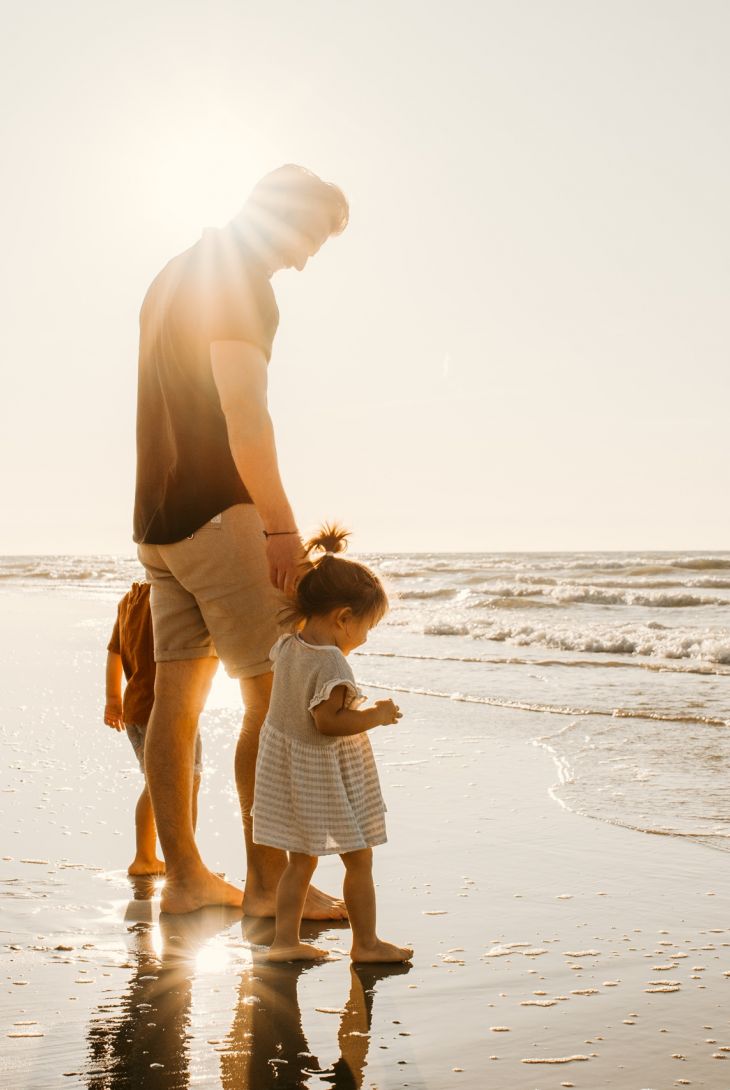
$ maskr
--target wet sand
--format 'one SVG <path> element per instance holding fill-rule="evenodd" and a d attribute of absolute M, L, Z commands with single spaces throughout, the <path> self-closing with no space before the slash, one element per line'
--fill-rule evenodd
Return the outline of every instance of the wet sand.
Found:
<path fill-rule="evenodd" d="M 262 961 L 271 926 L 220 910 L 160 920 L 155 884 L 125 877 L 132 852 L 132 807 L 141 785 L 129 742 L 102 725 L 104 649 L 115 600 L 6 590 L 0 594 L 4 675 L 0 737 L 3 749 L 0 814 L 4 835 L 0 865 L 2 988 L 0 1076 L 7 1087 L 220 1087 L 241 1090 L 294 1087 L 550 1090 L 564 1086 L 653 1090 L 685 1085 L 725 1090 L 730 1086 L 730 929 L 727 856 L 704 846 L 604 825 L 563 811 L 547 794 L 557 775 L 549 754 L 529 741 L 544 732 L 537 716 L 418 696 L 399 698 L 405 720 L 373 737 L 388 807 L 389 844 L 375 853 L 382 937 L 416 946 L 412 968 L 352 970 L 346 928 L 311 925 L 308 935 L 343 956 L 327 965 L 270 968 Z M 230 706 L 231 687 L 219 685 L 203 720 L 205 767 L 200 805 L 200 841 L 207 862 L 236 881 L 242 877 L 242 847 L 231 769 L 238 715 Z M 342 882 L 340 861 L 328 860 L 319 867 L 319 883 L 334 889 Z"/>

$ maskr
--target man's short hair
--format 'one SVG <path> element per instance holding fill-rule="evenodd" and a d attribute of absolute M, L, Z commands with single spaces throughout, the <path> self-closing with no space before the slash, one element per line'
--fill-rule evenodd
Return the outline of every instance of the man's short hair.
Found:
<path fill-rule="evenodd" d="M 324 181 L 314 173 L 299 165 L 286 164 L 265 175 L 255 186 L 246 203 L 246 211 L 254 215 L 258 214 L 268 221 L 275 220 L 293 226 L 306 228 L 307 221 L 313 214 L 324 213 L 330 235 L 337 235 L 344 231 L 349 219 L 349 206 L 344 193 L 335 185 Z"/>

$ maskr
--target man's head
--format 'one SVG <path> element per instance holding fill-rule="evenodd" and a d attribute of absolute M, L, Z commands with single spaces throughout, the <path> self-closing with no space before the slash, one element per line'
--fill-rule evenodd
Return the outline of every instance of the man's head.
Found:
<path fill-rule="evenodd" d="M 237 219 L 244 228 L 252 246 L 257 249 L 272 271 L 281 268 L 294 267 L 301 270 L 309 259 L 330 236 L 340 234 L 347 225 L 350 210 L 345 196 L 337 186 L 325 182 L 312 172 L 300 166 L 287 164 L 265 175 L 255 186 Z"/>

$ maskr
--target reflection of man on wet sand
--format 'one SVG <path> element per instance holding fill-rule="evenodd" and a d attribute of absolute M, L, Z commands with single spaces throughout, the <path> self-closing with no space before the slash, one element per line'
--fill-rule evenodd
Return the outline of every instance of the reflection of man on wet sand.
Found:
<path fill-rule="evenodd" d="M 144 760 L 167 872 L 162 910 L 181 914 L 208 904 L 241 905 L 242 892 L 209 871 L 198 853 L 190 817 L 194 740 L 201 711 L 220 656 L 229 674 L 239 679 L 246 713 L 234 761 L 247 851 L 247 872 L 244 909 L 248 915 L 273 915 L 276 885 L 287 860 L 283 852 L 252 843 L 251 810 L 259 733 L 268 706 L 271 684 L 269 651 L 277 636 L 276 617 L 285 594 L 291 593 L 304 556 L 296 522 L 279 474 L 273 430 L 267 407 L 267 368 L 279 314 L 269 280 L 273 273 L 288 266 L 300 270 L 330 236 L 341 232 L 347 223 L 348 205 L 340 190 L 299 167 L 287 166 L 270 173 L 257 184 L 240 214 L 222 230 L 207 230 L 197 244 L 172 260 L 151 284 L 141 311 L 137 432 L 138 451 L 134 535 L 149 578 L 157 665 L 154 707 L 148 729 Z M 310 889 L 304 916 L 311 918 L 342 918 L 343 902 Z"/>
<path fill-rule="evenodd" d="M 199 1058 L 191 1029 L 194 1013 L 193 1005 L 196 959 L 207 944 L 240 917 L 229 908 L 209 908 L 186 918 L 160 916 L 159 931 L 154 925 L 154 884 L 150 879 L 133 878 L 135 892 L 124 917 L 128 925 L 128 966 L 131 971 L 125 987 L 116 999 L 108 994 L 91 1016 L 87 1036 L 87 1048 L 91 1070 L 84 1074 L 86 1090 L 168 1090 L 190 1086 L 191 1069 Z"/>
<path fill-rule="evenodd" d="M 297 988 L 303 974 L 313 969 L 312 963 L 271 964 L 257 956 L 273 939 L 273 926 L 262 920 L 243 920 L 243 944 L 228 930 L 238 915 L 226 908 L 208 908 L 184 918 L 160 916 L 158 936 L 154 925 L 153 882 L 135 878 L 135 896 L 127 908 L 130 977 L 117 1000 L 110 996 L 92 1013 L 86 1039 L 90 1070 L 84 1074 L 88 1090 L 133 1089 L 167 1090 L 189 1086 L 192 1071 L 212 1070 L 211 1019 L 226 1017 L 218 999 L 211 1003 L 211 990 L 230 980 L 231 964 L 222 963 L 218 976 L 199 975 L 199 960 L 209 943 L 232 956 L 246 954 L 237 987 L 237 1000 L 229 1032 L 218 1048 L 222 1090 L 303 1090 L 315 1080 L 336 1090 L 355 1090 L 363 1086 L 371 1037 L 374 995 L 380 982 L 410 972 L 409 964 L 349 966 L 349 995 L 338 1020 L 338 1059 L 324 1069 L 311 1051 L 303 1026 Z M 409 1056 L 409 1085 L 418 1090 L 422 1085 L 408 1048 L 389 1053 L 391 1064 L 402 1062 L 403 1053 Z M 312 938 L 316 937 L 317 924 L 309 924 Z"/>

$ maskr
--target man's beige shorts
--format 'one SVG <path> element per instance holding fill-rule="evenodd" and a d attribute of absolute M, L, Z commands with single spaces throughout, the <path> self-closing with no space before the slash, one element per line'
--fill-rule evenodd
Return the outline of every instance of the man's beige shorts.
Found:
<path fill-rule="evenodd" d="M 279 634 L 277 617 L 286 599 L 270 584 L 261 519 L 252 504 L 240 504 L 227 509 L 189 537 L 175 543 L 162 545 L 142 544 L 138 546 L 138 555 L 151 585 L 151 604 L 156 662 L 219 657 L 232 678 L 251 678 L 271 671 L 269 652 Z"/>

